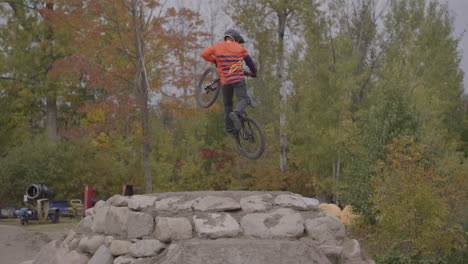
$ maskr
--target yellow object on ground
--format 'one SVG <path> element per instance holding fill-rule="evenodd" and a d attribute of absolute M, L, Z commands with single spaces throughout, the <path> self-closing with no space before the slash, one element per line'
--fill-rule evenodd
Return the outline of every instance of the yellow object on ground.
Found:
<path fill-rule="evenodd" d="M 342 210 L 341 215 L 341 219 L 343 223 L 347 225 L 352 223 L 358 216 L 357 214 L 353 213 L 353 209 L 352 206 L 348 205 Z"/>
<path fill-rule="evenodd" d="M 342 215 L 341 209 L 335 204 L 323 203 L 319 205 L 319 208 L 328 212 L 331 213 L 339 218 L 341 218 L 341 213 Z"/>
<path fill-rule="evenodd" d="M 37 204 L 38 218 L 39 222 L 42 222 L 46 220 L 48 216 L 49 208 L 49 200 L 47 199 L 39 199 L 38 201 L 37 199 Z"/>
<path fill-rule="evenodd" d="M 83 214 L 83 205 L 81 200 L 79 199 L 73 199 L 69 201 L 70 207 L 66 208 L 69 213 L 69 215 L 75 218 L 81 218 Z"/>

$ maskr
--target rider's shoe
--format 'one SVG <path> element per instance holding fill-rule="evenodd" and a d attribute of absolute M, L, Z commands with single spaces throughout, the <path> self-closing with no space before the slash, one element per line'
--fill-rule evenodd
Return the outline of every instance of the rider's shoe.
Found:
<path fill-rule="evenodd" d="M 240 131 L 241 127 L 241 121 L 238 113 L 234 112 L 229 113 L 229 115 L 230 118 L 233 122 L 235 130 Z"/>
<path fill-rule="evenodd" d="M 236 137 L 238 133 L 235 129 L 226 129 L 225 127 L 224 131 L 225 133 L 231 136 Z"/>

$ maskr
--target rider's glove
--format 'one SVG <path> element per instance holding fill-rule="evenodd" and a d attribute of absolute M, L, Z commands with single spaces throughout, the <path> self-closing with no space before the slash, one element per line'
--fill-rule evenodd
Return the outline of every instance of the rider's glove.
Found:
<path fill-rule="evenodd" d="M 256 73 L 250 72 L 250 77 L 255 78 L 256 78 Z"/>

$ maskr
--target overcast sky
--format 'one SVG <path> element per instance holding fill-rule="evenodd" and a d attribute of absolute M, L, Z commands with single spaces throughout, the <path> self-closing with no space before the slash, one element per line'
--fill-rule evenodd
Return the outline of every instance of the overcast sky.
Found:
<path fill-rule="evenodd" d="M 460 37 L 461 41 L 459 47 L 463 58 L 461 66 L 462 70 L 465 72 L 464 83 L 464 90 L 467 95 L 468 93 L 468 33 L 465 32 L 468 31 L 468 0 L 434 0 L 443 3 L 448 3 L 449 8 L 452 10 L 455 17 L 455 31 L 454 33 L 456 38 Z M 216 3 L 221 10 L 222 3 L 226 0 L 167 0 L 168 6 L 186 6 L 192 8 L 198 9 L 201 13 L 205 12 L 209 9 L 207 4 L 211 2 L 212 3 Z M 219 27 L 230 27 L 229 22 L 227 23 L 220 23 L 221 25 L 216 25 Z M 216 10 L 210 11 L 218 15 L 222 15 L 222 12 L 216 12 Z M 0 23 L 4 22 L 4 18 L 0 17 Z M 382 1 L 387 1 L 385 0 L 379 0 Z"/>
<path fill-rule="evenodd" d="M 468 92 L 468 35 L 466 32 L 468 28 L 468 0 L 447 0 L 450 9 L 454 12 L 455 18 L 455 37 L 459 37 L 463 34 L 461 41 L 460 46 L 459 46 L 462 52 L 463 58 L 461 67 L 465 73 L 464 82 L 464 90 L 466 95 Z"/>
<path fill-rule="evenodd" d="M 465 94 L 468 94 L 468 33 L 464 33 L 468 30 L 468 0 L 433 0 L 442 3 L 448 3 L 449 8 L 451 9 L 455 18 L 455 23 L 454 38 L 462 38 L 459 47 L 463 58 L 460 66 L 465 73 L 464 80 L 464 88 Z M 220 8 L 226 0 L 168 0 L 167 4 L 170 6 L 184 6 L 195 9 L 201 13 L 206 17 L 210 17 L 208 9 L 209 3 L 216 3 Z M 231 25 L 232 21 L 223 21 L 221 19 L 217 19 L 218 23 L 215 30 L 218 34 L 227 27 L 236 26 Z M 215 12 L 216 15 L 223 16 L 221 9 L 220 12 Z M 219 36 L 214 36 L 214 38 L 219 38 Z M 378 0 L 381 1 L 388 1 L 386 0 Z M 221 20 L 221 23 L 218 22 Z"/>

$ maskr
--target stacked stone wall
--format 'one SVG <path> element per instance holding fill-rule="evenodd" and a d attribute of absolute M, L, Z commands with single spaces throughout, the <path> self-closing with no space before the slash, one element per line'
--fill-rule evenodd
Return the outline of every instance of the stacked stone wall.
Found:
<path fill-rule="evenodd" d="M 363 260 L 358 241 L 347 238 L 344 225 L 336 216 L 319 208 L 318 200 L 286 192 L 244 192 L 226 191 L 224 192 L 202 192 L 168 193 L 127 197 L 118 195 L 112 197 L 106 201 L 100 201 L 92 208 L 86 211 L 86 216 L 72 232 L 62 241 L 53 241 L 43 248 L 37 257 L 33 260 L 33 264 L 61 263 L 80 264 L 131 264 L 156 263 L 167 264 L 198 263 L 202 264 L 229 263 L 235 264 L 256 263 L 273 264 L 277 263 L 364 264 L 372 262 Z"/>

